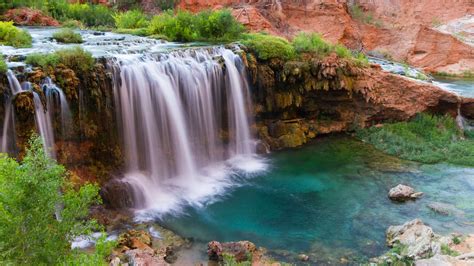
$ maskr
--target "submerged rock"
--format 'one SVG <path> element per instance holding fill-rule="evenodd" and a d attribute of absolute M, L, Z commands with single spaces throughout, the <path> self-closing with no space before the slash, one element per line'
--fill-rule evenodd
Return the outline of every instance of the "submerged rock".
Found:
<path fill-rule="evenodd" d="M 300 254 L 299 256 L 298 254 L 298 259 L 304 262 L 309 260 L 309 256 L 305 254 Z"/>
<path fill-rule="evenodd" d="M 391 200 L 398 201 L 404 201 L 412 199 L 416 199 L 422 196 L 424 192 L 415 192 L 415 191 L 412 187 L 401 184 L 400 184 L 395 187 L 394 187 L 389 191 L 388 196 Z"/>
<path fill-rule="evenodd" d="M 441 215 L 448 216 L 452 215 L 460 217 L 459 216 L 464 216 L 464 212 L 458 209 L 453 205 L 445 203 L 439 202 L 433 202 L 429 204 L 428 203 L 427 207 L 436 213 L 440 214 Z"/>

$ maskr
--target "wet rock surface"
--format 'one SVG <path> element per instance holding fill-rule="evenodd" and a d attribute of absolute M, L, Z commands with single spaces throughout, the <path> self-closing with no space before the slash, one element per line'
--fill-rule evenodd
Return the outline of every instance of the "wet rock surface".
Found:
<path fill-rule="evenodd" d="M 388 193 L 388 197 L 392 200 L 401 202 L 409 200 L 416 199 L 422 196 L 424 194 L 421 192 L 417 192 L 411 187 L 406 185 L 400 184 L 390 189 Z"/>
<path fill-rule="evenodd" d="M 434 233 L 431 227 L 427 226 L 420 219 L 415 219 L 402 225 L 394 226 L 390 226 L 387 230 L 386 238 L 387 244 L 392 249 L 384 255 L 380 257 L 371 259 L 371 263 L 384 264 L 394 264 L 401 263 L 413 265 L 474 265 L 474 235 L 463 236 L 455 233 L 447 236 L 441 236 Z"/>
<path fill-rule="evenodd" d="M 223 263 L 227 265 L 226 263 L 251 263 L 251 265 L 281 265 L 277 262 L 270 258 L 266 254 L 266 250 L 262 248 L 257 248 L 254 243 L 249 241 L 227 242 L 222 243 L 217 241 L 210 241 L 208 245 L 207 255 L 210 263 Z"/>

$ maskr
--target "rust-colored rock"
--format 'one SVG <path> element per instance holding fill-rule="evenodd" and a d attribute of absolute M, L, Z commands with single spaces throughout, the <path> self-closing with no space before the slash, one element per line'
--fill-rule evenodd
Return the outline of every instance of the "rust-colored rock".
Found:
<path fill-rule="evenodd" d="M 377 68 L 359 68 L 346 61 L 331 56 L 322 60 L 309 58 L 302 62 L 284 62 L 280 64 L 259 62 L 258 67 L 250 66 L 255 88 L 254 95 L 256 109 L 257 131 L 259 137 L 271 150 L 301 146 L 316 135 L 351 131 L 377 124 L 393 121 L 405 121 L 422 112 L 429 112 L 437 114 L 448 114 L 456 118 L 462 98 L 452 93 L 448 92 L 426 82 L 421 82 L 385 72 Z M 464 108 L 466 113 L 470 112 L 472 107 L 466 103 Z M 300 71 L 293 71 L 296 66 Z"/>
<path fill-rule="evenodd" d="M 470 0 L 461 0 L 453 4 L 449 1 L 437 0 L 425 0 L 413 1 L 407 0 L 385 1 L 362 0 L 358 1 L 363 18 L 353 18 L 350 13 L 352 1 L 322 0 L 293 1 L 289 0 L 253 0 L 249 1 L 229 0 L 222 1 L 214 0 L 209 1 L 199 0 L 180 0 L 179 8 L 190 10 L 194 12 L 206 9 L 213 9 L 227 7 L 233 8 L 233 15 L 249 29 L 257 32 L 262 30 L 291 38 L 299 31 L 316 32 L 322 34 L 324 38 L 334 43 L 342 43 L 355 50 L 372 51 L 386 55 L 398 61 L 404 61 L 432 72 L 446 72 L 457 74 L 474 69 L 473 45 L 463 41 L 456 35 L 458 31 L 450 34 L 437 28 L 438 24 L 445 24 L 474 13 L 474 3 Z"/>
<path fill-rule="evenodd" d="M 60 26 L 59 22 L 53 18 L 47 15 L 43 14 L 43 12 L 39 10 L 35 9 L 27 8 L 18 8 L 16 9 L 11 9 L 6 12 L 3 16 L 5 21 L 13 21 L 16 25 L 25 26 Z"/>

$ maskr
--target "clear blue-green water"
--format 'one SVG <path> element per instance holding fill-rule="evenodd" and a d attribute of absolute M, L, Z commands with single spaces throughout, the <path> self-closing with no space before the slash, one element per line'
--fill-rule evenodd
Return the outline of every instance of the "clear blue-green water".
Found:
<path fill-rule="evenodd" d="M 474 98 L 474 80 L 472 79 L 450 79 L 446 78 L 436 77 L 432 84 L 434 84 L 442 88 L 456 93 L 462 96 L 467 97 Z"/>
<path fill-rule="evenodd" d="M 281 256 L 291 260 L 291 254 L 305 253 L 317 261 L 337 261 L 343 257 L 353 261 L 363 261 L 371 257 L 380 255 L 386 250 L 384 233 L 388 226 L 403 223 L 415 218 L 420 218 L 437 232 L 442 234 L 453 232 L 474 232 L 474 169 L 443 165 L 423 165 L 404 161 L 385 155 L 368 145 L 348 137 L 331 137 L 317 140 L 315 143 L 300 149 L 277 152 L 267 156 L 272 166 L 268 172 L 248 180 L 241 186 L 227 193 L 222 199 L 202 208 L 188 208 L 185 215 L 164 217 L 161 222 L 181 235 L 191 238 L 198 242 L 249 240 L 270 250 L 276 257 Z M 391 202 L 387 197 L 388 190 L 399 183 L 407 184 L 426 194 L 422 199 L 401 204 Z M 455 215 L 446 216 L 435 213 L 426 206 L 434 201 L 453 205 Z"/>

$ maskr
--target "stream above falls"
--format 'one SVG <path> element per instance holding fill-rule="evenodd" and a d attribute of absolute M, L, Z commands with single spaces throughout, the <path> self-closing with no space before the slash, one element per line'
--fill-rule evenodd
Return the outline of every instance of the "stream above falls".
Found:
<path fill-rule="evenodd" d="M 438 76 L 434 76 L 430 82 L 430 83 L 439 87 L 443 89 L 457 94 L 461 96 L 466 97 L 474 98 L 474 80 L 470 79 L 465 79 L 451 78 Z M 396 74 L 405 76 L 414 79 L 418 80 L 423 79 L 429 79 L 429 77 L 421 71 L 413 67 L 396 62 L 372 57 L 368 59 L 371 63 L 375 63 L 380 65 L 383 70 Z"/>

